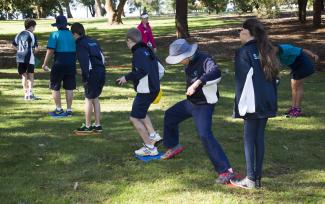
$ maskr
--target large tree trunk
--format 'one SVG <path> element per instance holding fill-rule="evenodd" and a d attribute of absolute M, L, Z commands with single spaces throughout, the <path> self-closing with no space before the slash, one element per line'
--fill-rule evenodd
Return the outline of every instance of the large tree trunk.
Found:
<path fill-rule="evenodd" d="M 67 17 L 69 18 L 73 18 L 70 8 L 70 4 L 69 6 L 70 1 L 69 0 L 65 0 L 64 4 L 65 3 L 66 10 L 67 12 Z"/>
<path fill-rule="evenodd" d="M 313 23 L 314 27 L 320 27 L 321 23 L 321 18 L 322 4 L 322 0 L 314 0 L 313 3 Z"/>
<path fill-rule="evenodd" d="M 100 17 L 104 16 L 104 12 L 105 14 L 104 10 L 101 5 L 101 0 L 95 0 L 95 12 L 96 10 L 95 14 L 96 12 L 96 17 Z"/>
<path fill-rule="evenodd" d="M 93 5 L 89 5 L 88 8 L 92 17 L 95 17 L 96 11 L 95 13 L 95 9 Z"/>
<path fill-rule="evenodd" d="M 298 0 L 298 12 L 299 20 L 301 23 L 305 23 L 306 21 L 306 12 L 307 0 Z"/>
<path fill-rule="evenodd" d="M 187 0 L 176 0 L 176 14 L 175 18 L 176 28 L 176 32 L 177 38 L 188 38 L 190 37 L 188 29 L 187 14 L 187 10 L 188 5 Z"/>
<path fill-rule="evenodd" d="M 122 20 L 121 16 L 123 12 L 124 6 L 126 2 L 126 0 L 120 0 L 118 5 L 116 10 L 115 8 L 114 10 L 113 0 L 106 0 L 106 9 L 108 13 L 108 22 L 110 25 L 115 24 L 122 24 Z"/>

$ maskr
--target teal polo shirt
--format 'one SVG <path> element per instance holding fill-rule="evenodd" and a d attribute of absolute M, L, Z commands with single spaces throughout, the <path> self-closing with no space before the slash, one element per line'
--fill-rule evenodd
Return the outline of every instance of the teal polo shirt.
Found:
<path fill-rule="evenodd" d="M 288 44 L 279 44 L 278 47 L 279 48 L 278 57 L 282 65 L 284 65 L 288 66 L 294 63 L 297 57 L 301 54 L 302 50 L 302 48 L 296 47 L 292 45 Z"/>
<path fill-rule="evenodd" d="M 59 65 L 70 65 L 69 68 L 71 65 L 71 70 L 76 68 L 76 46 L 75 41 L 72 34 L 70 30 L 66 29 L 61 29 L 59 30 L 51 33 L 48 40 L 47 48 L 49 49 L 53 49 L 55 53 L 54 60 L 54 64 Z"/>

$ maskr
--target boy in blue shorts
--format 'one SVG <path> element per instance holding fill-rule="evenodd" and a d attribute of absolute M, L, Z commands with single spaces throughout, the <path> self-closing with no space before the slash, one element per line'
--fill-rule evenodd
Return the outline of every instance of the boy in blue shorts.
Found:
<path fill-rule="evenodd" d="M 68 24 L 65 16 L 56 16 L 56 23 L 52 24 L 52 26 L 57 27 L 57 31 L 51 33 L 48 40 L 47 50 L 46 54 L 42 68 L 47 71 L 49 70 L 48 65 L 49 60 L 54 56 L 54 63 L 51 70 L 50 77 L 50 89 L 52 90 L 52 94 L 56 107 L 54 111 L 49 113 L 50 115 L 55 116 L 72 116 L 72 111 L 73 91 L 76 87 L 76 80 L 75 76 L 76 72 L 76 48 L 75 41 L 71 32 L 67 27 Z M 61 105 L 61 97 L 60 90 L 62 81 L 66 94 L 67 110 L 68 111 L 64 112 Z"/>
<path fill-rule="evenodd" d="M 102 127 L 100 123 L 100 106 L 99 97 L 102 91 L 103 87 L 105 83 L 105 59 L 98 43 L 85 35 L 85 30 L 82 24 L 78 23 L 74 23 L 71 27 L 71 31 L 76 41 L 76 49 L 78 60 L 80 64 L 82 76 L 82 80 L 84 85 L 85 93 L 85 123 L 81 127 L 74 131 L 77 135 L 93 133 L 97 133 L 102 131 Z M 95 123 L 91 126 L 91 117 L 92 111 L 94 111 L 95 119 Z"/>
<path fill-rule="evenodd" d="M 17 34 L 15 38 L 12 43 L 13 47 L 17 50 L 16 59 L 18 67 L 18 72 L 20 76 L 21 74 L 22 80 L 22 84 L 24 91 L 24 100 L 32 100 L 37 98 L 33 95 L 34 71 L 35 60 L 34 53 L 39 52 L 37 40 L 33 33 L 35 29 L 36 25 L 35 21 L 31 19 L 26 19 L 24 25 L 25 23 L 25 30 Z"/>
<path fill-rule="evenodd" d="M 160 85 L 158 67 L 158 59 L 150 48 L 146 44 L 142 42 L 142 37 L 140 31 L 134 28 L 128 30 L 126 37 L 127 46 L 133 52 L 132 65 L 132 71 L 126 75 L 119 78 L 115 81 L 121 86 L 129 81 L 133 81 L 134 88 L 137 94 L 134 100 L 130 116 L 130 120 L 136 130 L 144 141 L 143 147 L 135 151 L 135 154 L 139 156 L 154 156 L 158 155 L 157 147 L 153 146 L 158 142 L 161 141 L 161 137 L 154 129 L 150 119 L 147 113 L 150 106 L 159 93 Z"/>
<path fill-rule="evenodd" d="M 282 65 L 289 66 L 291 70 L 291 78 L 292 100 L 292 105 L 285 114 L 288 117 L 299 117 L 303 115 L 301 108 L 301 103 L 303 96 L 304 91 L 303 89 L 304 79 L 309 76 L 315 72 L 314 63 L 310 60 L 313 59 L 317 63 L 318 56 L 309 50 L 301 48 L 288 44 L 278 44 L 277 49 L 278 57 Z"/>

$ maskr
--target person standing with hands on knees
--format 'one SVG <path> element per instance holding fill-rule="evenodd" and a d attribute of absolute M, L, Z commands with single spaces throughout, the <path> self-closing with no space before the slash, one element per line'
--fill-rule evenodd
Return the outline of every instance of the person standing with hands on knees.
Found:
<path fill-rule="evenodd" d="M 151 27 L 148 20 L 149 16 L 147 12 L 143 12 L 140 17 L 141 18 L 141 22 L 138 26 L 137 28 L 141 33 L 143 43 L 147 44 L 147 46 L 151 48 L 156 54 L 157 51 L 156 44 L 154 39 Z"/>
<path fill-rule="evenodd" d="M 276 79 L 279 73 L 279 62 L 276 55 L 276 50 L 269 39 L 265 29 L 261 22 L 256 19 L 247 19 L 244 23 L 240 33 L 240 39 L 243 46 L 235 52 L 235 80 L 236 84 L 235 91 L 235 96 L 234 117 L 244 119 L 244 146 L 246 162 L 246 177 L 240 180 L 232 179 L 231 183 L 236 186 L 243 188 L 250 189 L 261 187 L 262 169 L 264 154 L 264 134 L 268 118 L 275 117 L 277 112 L 277 88 Z"/>
<path fill-rule="evenodd" d="M 94 133 L 98 133 L 102 132 L 102 127 L 100 121 L 100 106 L 99 97 L 102 92 L 103 87 L 105 83 L 105 59 L 101 49 L 98 43 L 94 40 L 86 36 L 85 29 L 81 23 L 73 23 L 71 27 L 71 31 L 73 35 L 76 40 L 76 48 L 78 60 L 81 68 L 82 80 L 84 85 L 85 93 L 85 124 L 75 130 L 74 133 L 78 135 L 89 134 Z M 93 111 L 95 118 L 95 123 L 91 126 L 91 117 Z"/>
<path fill-rule="evenodd" d="M 155 156 L 159 154 L 157 149 L 154 145 L 161 141 L 161 137 L 154 129 L 151 121 L 147 113 L 150 106 L 158 95 L 160 88 L 158 61 L 157 57 L 153 52 L 146 44 L 142 42 L 141 34 L 139 30 L 133 28 L 127 31 L 126 38 L 127 46 L 133 52 L 132 63 L 132 71 L 116 80 L 116 84 L 123 85 L 129 81 L 133 81 L 134 88 L 137 93 L 134 99 L 130 116 L 129 118 L 135 129 L 139 134 L 143 140 L 144 144 L 141 148 L 135 151 L 135 154 L 139 156 Z"/>
<path fill-rule="evenodd" d="M 202 52 L 198 51 L 198 44 L 190 44 L 184 39 L 177 39 L 169 47 L 169 55 L 166 59 L 167 64 L 181 64 L 185 66 L 186 82 L 187 84 L 186 99 L 177 103 L 165 111 L 164 122 L 164 138 L 163 136 L 164 146 L 168 149 L 160 159 L 167 160 L 181 153 L 185 148 L 179 144 L 179 124 L 183 121 L 192 117 L 194 120 L 197 131 L 203 145 L 204 149 L 213 165 L 215 170 L 219 174 L 217 182 L 223 184 L 227 184 L 235 175 L 231 167 L 227 157 L 221 146 L 217 141 L 214 136 L 211 129 L 213 112 L 219 96 L 217 85 L 221 79 L 221 72 L 218 66 L 210 56 Z"/>
<path fill-rule="evenodd" d="M 72 116 L 72 111 L 73 91 L 76 87 L 76 48 L 75 41 L 71 32 L 67 27 L 69 25 L 65 16 L 56 16 L 56 23 L 52 24 L 52 26 L 57 27 L 58 31 L 52 32 L 49 37 L 48 42 L 46 55 L 43 63 L 42 68 L 46 71 L 50 71 L 50 89 L 52 90 L 52 94 L 56 107 L 54 111 L 49 113 L 50 115 L 55 116 Z M 62 80 L 63 82 L 63 87 L 66 91 L 65 90 L 66 95 L 67 109 L 65 113 L 63 110 L 61 104 L 61 96 L 60 91 Z M 47 67 L 50 60 L 54 55 L 54 63 L 51 70 Z"/>

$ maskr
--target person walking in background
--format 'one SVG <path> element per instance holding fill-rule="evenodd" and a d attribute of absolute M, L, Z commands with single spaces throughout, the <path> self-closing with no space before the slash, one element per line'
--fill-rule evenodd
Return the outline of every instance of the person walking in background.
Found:
<path fill-rule="evenodd" d="M 157 51 L 156 44 L 153 35 L 151 27 L 149 24 L 148 20 L 149 16 L 148 13 L 144 12 L 143 12 L 140 17 L 141 18 L 141 22 L 138 26 L 137 29 L 141 32 L 142 40 L 142 41 L 156 53 Z"/>
<path fill-rule="evenodd" d="M 86 36 L 85 30 L 82 24 L 78 23 L 74 23 L 71 27 L 71 31 L 73 35 L 76 40 L 76 48 L 78 60 L 80 64 L 82 76 L 82 79 L 85 91 L 85 124 L 75 130 L 75 134 L 83 134 L 98 133 L 102 132 L 102 127 L 100 121 L 100 106 L 99 97 L 102 91 L 103 87 L 105 83 L 105 59 L 101 49 L 98 43 L 94 40 Z M 95 118 L 95 123 L 91 126 L 91 117 L 93 111 Z"/>
<path fill-rule="evenodd" d="M 24 21 L 25 30 L 18 33 L 12 43 L 13 47 L 17 50 L 16 59 L 18 68 L 18 72 L 22 79 L 22 84 L 24 92 L 24 100 L 32 100 L 37 99 L 33 93 L 34 78 L 35 58 L 34 53 L 39 52 L 38 44 L 37 40 L 34 34 L 34 31 L 36 27 L 36 22 L 32 19 L 28 19 Z"/>
<path fill-rule="evenodd" d="M 54 111 L 49 113 L 50 115 L 55 116 L 72 116 L 72 111 L 73 91 L 76 87 L 76 46 L 75 41 L 71 32 L 67 27 L 69 25 L 65 16 L 56 16 L 56 23 L 51 25 L 57 27 L 58 31 L 52 32 L 49 37 L 48 42 L 46 55 L 43 63 L 42 68 L 47 71 L 49 71 L 48 64 L 53 55 L 54 57 L 54 63 L 51 70 L 50 77 L 50 89 L 52 90 L 52 94 L 56 107 Z M 60 91 L 62 80 L 64 90 L 65 88 L 67 108 L 66 112 L 62 109 L 61 102 L 61 96 Z"/>
<path fill-rule="evenodd" d="M 288 44 L 279 44 L 277 47 L 277 51 L 279 59 L 282 65 L 289 66 L 291 70 L 291 82 L 292 98 L 292 102 L 291 106 L 285 114 L 288 117 L 299 117 L 303 115 L 301 108 L 301 104 L 304 92 L 303 86 L 305 78 L 311 75 L 315 72 L 314 63 L 310 60 L 313 59 L 316 63 L 318 60 L 318 55 L 307 49 L 305 49 Z"/>
<path fill-rule="evenodd" d="M 230 182 L 236 186 L 243 188 L 250 189 L 261 187 L 262 168 L 264 156 L 264 139 L 265 129 L 268 119 L 276 116 L 277 110 L 277 86 L 276 81 L 279 71 L 279 62 L 276 54 L 276 50 L 270 41 L 262 23 L 256 19 L 248 19 L 243 24 L 240 34 L 240 39 L 243 46 L 236 51 L 235 58 L 235 80 L 236 84 L 235 91 L 235 96 L 234 117 L 244 119 L 244 146 L 246 162 L 246 178 L 239 180 L 234 179 Z"/>
<path fill-rule="evenodd" d="M 231 179 L 235 177 L 235 175 L 231 167 L 227 157 L 221 146 L 217 141 L 214 136 L 211 129 L 212 125 L 212 116 L 219 96 L 217 83 L 219 83 L 221 79 L 221 72 L 218 66 L 208 54 L 198 51 L 198 44 L 190 44 L 184 39 L 178 39 L 169 46 L 169 55 L 166 59 L 167 64 L 181 64 L 185 66 L 185 70 L 187 87 L 187 99 L 181 101 L 166 110 L 164 118 L 164 138 L 163 136 L 164 145 L 168 150 L 160 158 L 164 160 L 170 159 L 176 155 L 180 154 L 185 148 L 179 144 L 179 124 L 183 121 L 192 117 L 194 120 L 197 131 L 206 152 L 216 171 L 219 175 L 217 181 L 218 183 L 225 184 L 229 183 Z"/>
<path fill-rule="evenodd" d="M 141 34 L 139 30 L 133 28 L 128 31 L 126 37 L 127 46 L 133 52 L 132 63 L 132 71 L 116 80 L 116 84 L 123 85 L 129 81 L 133 81 L 134 89 L 137 93 L 134 99 L 130 116 L 130 121 L 143 140 L 144 144 L 141 148 L 135 151 L 135 154 L 139 156 L 157 156 L 159 153 L 155 144 L 161 141 L 161 137 L 154 129 L 151 120 L 147 113 L 150 106 L 158 95 L 160 88 L 158 61 L 157 57 L 153 52 L 142 40 Z"/>

